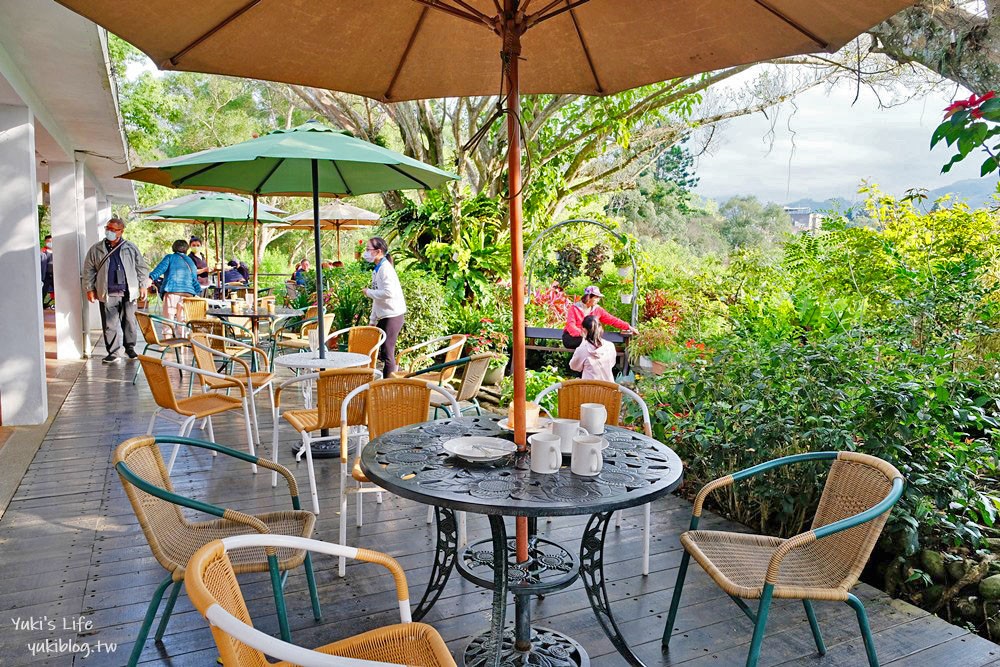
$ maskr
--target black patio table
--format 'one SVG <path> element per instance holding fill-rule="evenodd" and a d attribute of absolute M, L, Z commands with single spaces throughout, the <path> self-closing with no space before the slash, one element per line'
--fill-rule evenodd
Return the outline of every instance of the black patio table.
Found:
<path fill-rule="evenodd" d="M 558 473 L 544 475 L 530 472 L 528 453 L 517 453 L 489 463 L 469 463 L 451 456 L 442 447 L 448 439 L 467 436 L 513 437 L 499 427 L 496 414 L 433 421 L 396 429 L 369 442 L 362 450 L 361 467 L 370 481 L 398 495 L 436 507 L 438 533 L 435 560 L 426 591 L 412 614 L 419 621 L 431 608 L 441 594 L 454 567 L 468 580 L 494 591 L 490 629 L 473 638 L 463 653 L 465 666 L 590 665 L 586 651 L 572 638 L 550 629 L 531 626 L 529 598 L 565 588 L 581 575 L 596 618 L 616 649 L 631 665 L 642 665 L 623 639 L 610 609 L 603 568 L 605 534 L 614 511 L 647 503 L 673 491 L 682 481 L 682 463 L 670 448 L 651 438 L 620 427 L 608 427 L 603 435 L 609 442 L 601 473 L 591 478 L 571 473 L 567 459 Z M 537 537 L 537 518 L 590 514 L 582 538 L 578 557 L 557 543 Z M 483 514 L 489 517 L 492 538 L 458 549 L 455 510 Z M 526 563 L 516 563 L 514 539 L 507 536 L 504 516 L 529 516 L 529 557 Z M 515 595 L 515 620 L 513 629 L 504 629 L 508 590 Z M 501 567 L 495 567 L 495 553 L 505 553 Z"/>

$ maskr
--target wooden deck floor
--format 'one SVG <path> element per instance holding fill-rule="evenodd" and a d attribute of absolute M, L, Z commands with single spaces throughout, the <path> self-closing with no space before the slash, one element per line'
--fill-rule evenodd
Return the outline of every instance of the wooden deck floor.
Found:
<path fill-rule="evenodd" d="M 152 557 L 109 461 L 114 447 L 124 439 L 142 434 L 154 404 L 143 379 L 131 386 L 131 363 L 105 367 L 95 360 L 88 364 L 64 404 L 0 524 L 0 608 L 5 628 L 0 635 L 0 665 L 124 665 L 149 599 L 165 573 Z M 669 655 L 660 651 L 660 637 L 681 553 L 677 536 L 690 519 L 689 503 L 670 497 L 654 505 L 651 575 L 640 576 L 641 511 L 631 510 L 620 529 L 609 531 L 606 567 L 615 614 L 625 636 L 648 665 L 726 666 L 744 664 L 751 628 L 748 621 L 696 566 L 692 566 Z M 347 579 L 338 579 L 333 560 L 318 560 L 317 570 L 325 621 L 313 622 L 302 572 L 293 573 L 286 588 L 294 639 L 305 646 L 323 643 L 396 619 L 390 579 L 376 566 L 349 565 Z M 1000 647 L 863 585 L 857 591 L 867 604 L 882 665 L 1000 665 Z M 772 612 L 761 664 L 827 667 L 866 664 L 852 611 L 844 604 L 818 603 L 817 611 L 829 650 L 824 658 L 817 657 L 801 605 L 779 602 Z M 414 601 L 419 598 L 430 571 L 434 536 L 422 506 L 387 494 L 381 506 L 365 497 L 365 526 L 348 530 L 349 543 L 389 552 L 406 567 Z M 178 492 L 249 512 L 288 508 L 286 490 L 270 488 L 270 474 L 252 475 L 246 465 L 201 453 L 180 455 L 174 475 Z M 580 582 L 535 604 L 534 621 L 578 638 L 597 667 L 624 665 L 595 621 Z M 182 594 L 162 645 L 147 642 L 141 664 L 172 666 L 214 666 L 216 653 L 208 627 Z M 458 656 L 470 636 L 487 626 L 491 596 L 455 575 L 428 618 Z M 335 461 L 317 462 L 322 508 L 316 537 L 333 541 L 337 530 Z M 277 634 L 266 579 L 246 576 L 244 590 L 259 628 Z M 542 526 L 550 540 L 578 541 L 584 520 L 577 517 Z M 219 441 L 242 449 L 245 445 L 237 418 L 218 418 L 215 431 Z M 307 499 L 305 466 L 295 467 L 289 449 L 294 439 L 285 436 L 280 456 L 301 481 Z M 470 516 L 470 539 L 488 536 L 486 520 Z M 707 517 L 702 526 L 737 528 L 717 517 Z M 266 417 L 262 437 L 269 444 L 270 424 Z M 15 627 L 15 620 L 35 622 L 35 627 Z M 76 644 L 60 651 L 58 641 Z"/>

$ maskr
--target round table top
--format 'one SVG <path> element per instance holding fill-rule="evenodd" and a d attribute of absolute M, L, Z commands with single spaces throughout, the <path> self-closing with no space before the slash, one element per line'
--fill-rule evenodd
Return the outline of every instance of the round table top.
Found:
<path fill-rule="evenodd" d="M 571 473 L 567 460 L 556 474 L 540 474 L 530 471 L 528 453 L 517 454 L 489 463 L 469 463 L 448 455 L 443 449 L 443 443 L 453 438 L 473 435 L 513 438 L 513 434 L 500 428 L 496 414 L 426 422 L 397 429 L 370 441 L 362 450 L 361 467 L 370 481 L 398 495 L 424 503 L 477 513 L 513 516 L 552 516 L 592 514 L 645 504 L 674 490 L 682 481 L 682 462 L 673 450 L 652 438 L 620 427 L 608 427 L 603 435 L 609 442 L 601 473 L 590 478 Z"/>
<path fill-rule="evenodd" d="M 207 310 L 207 314 L 218 317 L 244 317 L 254 319 L 288 317 L 300 315 L 305 311 L 298 309 L 294 309 L 281 307 L 275 309 L 275 312 L 248 310 L 240 312 L 235 312 L 228 308 L 211 308 Z"/>
<path fill-rule="evenodd" d="M 274 358 L 274 363 L 280 366 L 293 368 L 323 370 L 367 366 L 372 359 L 366 354 L 334 351 L 327 351 L 325 358 L 319 359 L 318 352 L 308 351 L 281 355 Z"/>

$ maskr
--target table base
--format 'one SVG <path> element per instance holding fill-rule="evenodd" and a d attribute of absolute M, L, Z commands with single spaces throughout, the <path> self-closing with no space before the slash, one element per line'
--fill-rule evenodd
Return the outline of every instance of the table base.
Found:
<path fill-rule="evenodd" d="M 516 594 L 544 594 L 560 590 L 570 585 L 579 576 L 580 562 L 573 554 L 559 544 L 542 538 L 532 537 L 529 542 L 528 561 L 519 564 L 516 559 L 515 538 L 508 538 L 506 573 L 509 589 Z M 495 560 L 492 539 L 477 541 L 461 550 L 456 564 L 463 577 L 486 589 L 493 589 Z"/>
<path fill-rule="evenodd" d="M 339 439 L 311 443 L 312 455 L 313 459 L 324 459 L 339 458 L 341 453 L 340 444 Z M 349 435 L 349 451 L 358 452 L 358 444 L 359 435 Z M 300 440 L 291 446 L 291 451 L 296 454 L 300 451 L 302 444 Z"/>
<path fill-rule="evenodd" d="M 569 636 L 547 628 L 532 626 L 530 630 L 531 634 L 531 648 L 526 651 L 517 650 L 514 646 L 514 630 L 512 625 L 502 635 L 499 665 L 509 667 L 589 667 L 590 661 L 589 656 L 583 647 Z M 490 645 L 490 632 L 486 631 L 474 637 L 466 647 L 463 653 L 463 666 L 468 667 L 483 667 L 494 664 L 495 654 Z"/>

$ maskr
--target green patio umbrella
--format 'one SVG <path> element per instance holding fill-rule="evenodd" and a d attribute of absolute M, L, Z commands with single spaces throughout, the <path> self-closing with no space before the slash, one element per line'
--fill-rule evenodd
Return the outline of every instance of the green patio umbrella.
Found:
<path fill-rule="evenodd" d="M 170 206 L 157 212 L 156 218 L 197 222 L 221 222 L 221 237 L 219 245 L 224 259 L 225 255 L 225 225 L 230 224 L 241 224 L 254 225 L 253 233 L 254 275 L 253 283 L 254 303 L 256 303 L 257 287 L 257 274 L 256 225 L 257 221 L 274 222 L 281 222 L 281 218 L 267 211 L 257 211 L 256 201 L 232 194 L 205 192 L 187 196 L 185 202 Z M 222 297 L 225 298 L 225 281 L 220 279 Z"/>
<path fill-rule="evenodd" d="M 193 188 L 255 195 L 262 195 L 313 196 L 314 244 L 317 273 L 318 329 L 324 331 L 323 290 L 321 264 L 319 197 L 324 196 L 355 195 L 406 189 L 433 189 L 450 180 L 457 180 L 458 176 L 312 121 L 287 130 L 277 130 L 257 138 L 231 146 L 207 150 L 133 169 L 121 177 L 177 188 Z M 320 355 L 325 357 L 325 346 L 320 345 Z"/>

